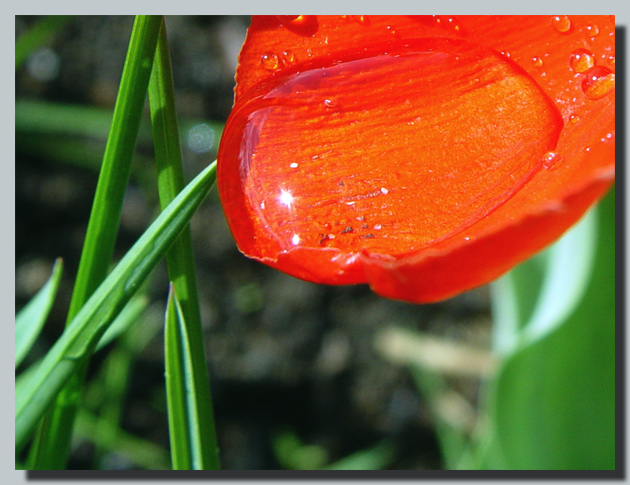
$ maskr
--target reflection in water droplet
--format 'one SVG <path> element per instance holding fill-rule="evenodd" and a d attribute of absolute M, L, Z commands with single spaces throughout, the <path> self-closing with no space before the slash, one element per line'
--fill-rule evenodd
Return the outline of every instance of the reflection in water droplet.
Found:
<path fill-rule="evenodd" d="M 544 170 L 550 170 L 556 167 L 557 165 L 562 159 L 561 155 L 554 151 L 549 151 L 543 155 L 541 159 Z"/>
<path fill-rule="evenodd" d="M 577 124 L 580 120 L 580 119 L 579 115 L 575 114 L 571 114 L 569 118 L 569 122 L 573 124 Z"/>
<path fill-rule="evenodd" d="M 280 66 L 280 61 L 278 57 L 275 53 L 268 52 L 261 55 L 261 64 L 264 69 L 271 71 L 277 70 Z"/>
<path fill-rule="evenodd" d="M 543 60 L 539 57 L 534 57 L 533 56 L 532 61 L 534 65 L 534 66 L 538 67 L 542 67 L 543 65 Z"/>
<path fill-rule="evenodd" d="M 598 35 L 599 33 L 599 29 L 597 25 L 595 24 L 588 24 L 586 28 L 586 35 L 589 37 L 594 37 Z"/>
<path fill-rule="evenodd" d="M 283 64 L 288 67 L 296 62 L 296 60 L 295 56 L 293 52 L 289 50 L 284 50 L 281 55 Z"/>
<path fill-rule="evenodd" d="M 595 59 L 591 52 L 585 49 L 581 48 L 574 51 L 571 55 L 569 61 L 570 67 L 576 72 L 580 73 L 584 73 L 595 65 Z"/>
<path fill-rule="evenodd" d="M 558 32 L 566 34 L 570 32 L 572 25 L 570 19 L 566 16 L 552 16 L 551 19 L 551 24 L 554 29 Z"/>
<path fill-rule="evenodd" d="M 586 96 L 591 99 L 598 99 L 603 97 L 610 93 L 615 88 L 615 74 L 609 69 L 603 66 L 596 66 L 585 73 L 585 76 L 582 82 L 582 89 Z"/>

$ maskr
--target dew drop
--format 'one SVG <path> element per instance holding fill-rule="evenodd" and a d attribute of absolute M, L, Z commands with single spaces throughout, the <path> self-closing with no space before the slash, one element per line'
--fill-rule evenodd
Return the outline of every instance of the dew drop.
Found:
<path fill-rule="evenodd" d="M 280 60 L 276 54 L 269 52 L 265 52 L 261 57 L 261 64 L 264 69 L 271 71 L 277 70 L 280 66 Z"/>
<path fill-rule="evenodd" d="M 543 60 L 539 57 L 534 57 L 533 56 L 532 61 L 535 67 L 542 67 L 543 65 Z"/>
<path fill-rule="evenodd" d="M 588 24 L 586 28 L 586 35 L 589 37 L 594 37 L 598 35 L 599 33 L 599 29 L 597 25 L 595 24 Z"/>
<path fill-rule="evenodd" d="M 290 168 L 296 168 L 298 167 L 298 163 L 293 162 L 292 164 L 291 162 L 290 166 L 289 164 Z"/>
<path fill-rule="evenodd" d="M 551 16 L 551 25 L 557 32 L 565 34 L 570 33 L 572 25 L 570 19 L 566 16 Z"/>
<path fill-rule="evenodd" d="M 591 52 L 585 49 L 581 48 L 574 51 L 571 55 L 569 61 L 570 66 L 574 71 L 579 73 L 583 73 L 587 71 L 592 68 L 595 64 L 595 59 Z"/>
<path fill-rule="evenodd" d="M 383 188 L 380 189 L 381 193 L 385 195 L 388 194 L 389 190 L 383 187 Z"/>
<path fill-rule="evenodd" d="M 562 159 L 561 155 L 554 151 L 549 151 L 544 154 L 541 159 L 544 170 L 550 170 L 556 167 L 556 166 Z"/>
<path fill-rule="evenodd" d="M 582 90 L 587 97 L 591 99 L 599 99 L 610 93 L 615 88 L 615 74 L 609 69 L 603 66 L 596 66 L 585 73 L 585 76 L 582 82 Z"/>
<path fill-rule="evenodd" d="M 329 99 L 325 99 L 324 101 L 324 105 L 328 108 L 333 108 L 337 106 L 337 102 L 335 100 Z"/>
<path fill-rule="evenodd" d="M 283 64 L 288 67 L 289 66 L 290 66 L 296 62 L 296 58 L 294 53 L 290 50 L 284 50 L 281 55 Z"/>
<path fill-rule="evenodd" d="M 575 114 L 571 114 L 569 118 L 569 122 L 573 124 L 577 124 L 580 120 L 580 119 L 579 115 Z"/>
<path fill-rule="evenodd" d="M 382 225 L 380 224 L 375 224 L 374 227 L 375 230 L 380 230 L 382 229 Z"/>

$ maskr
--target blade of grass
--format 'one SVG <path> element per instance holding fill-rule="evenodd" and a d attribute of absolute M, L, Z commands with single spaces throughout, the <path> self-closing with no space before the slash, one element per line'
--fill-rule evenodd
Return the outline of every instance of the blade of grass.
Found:
<path fill-rule="evenodd" d="M 216 163 L 213 163 L 194 179 L 185 189 L 151 225 L 107 277 L 76 316 L 33 374 L 16 393 L 16 414 L 15 427 L 16 451 L 20 450 L 26 443 L 35 426 L 59 391 L 70 378 L 84 356 L 89 355 L 105 331 L 166 252 L 188 222 L 210 190 L 216 177 Z"/>
<path fill-rule="evenodd" d="M 105 277 L 111 262 L 119 224 L 120 216 L 147 90 L 161 20 L 159 16 L 138 16 L 135 21 L 124 66 L 110 132 L 105 150 L 100 174 L 69 310 L 67 322 L 72 320 Z M 74 418 L 85 373 L 86 360 L 58 397 L 55 405 L 43 424 L 29 461 L 34 469 L 64 469 L 68 453 Z M 78 366 L 65 366 L 73 369 Z"/>
<path fill-rule="evenodd" d="M 187 349 L 191 367 L 186 372 L 190 379 L 187 383 L 188 392 L 183 395 L 192 402 L 186 404 L 188 409 L 195 412 L 197 416 L 188 416 L 188 422 L 195 422 L 195 429 L 185 428 L 189 430 L 188 442 L 195 442 L 198 446 L 190 448 L 192 454 L 187 460 L 183 454 L 181 459 L 174 457 L 173 465 L 178 469 L 186 469 L 189 465 L 196 469 L 219 469 L 219 463 L 209 383 L 203 341 L 203 336 L 197 289 L 195 269 L 190 229 L 186 227 L 168 252 L 167 259 L 169 277 L 173 285 L 182 314 L 181 322 L 186 328 L 182 331 L 186 335 Z M 181 159 L 178 123 L 176 114 L 171 64 L 165 27 L 163 22 L 158 41 L 151 79 L 149 85 L 149 100 L 157 169 L 159 197 L 162 207 L 168 205 L 185 185 Z M 176 430 L 177 426 L 171 426 L 171 431 Z M 182 364 L 189 361 L 176 360 Z"/>
<path fill-rule="evenodd" d="M 173 470 L 193 470 L 194 455 L 199 442 L 197 438 L 199 428 L 198 423 L 191 421 L 195 418 L 194 409 L 189 409 L 189 405 L 194 404 L 194 399 L 189 399 L 187 395 L 190 391 L 194 396 L 195 389 L 191 377 L 191 364 L 189 350 L 189 339 L 187 334 L 181 307 L 171 283 L 165 319 L 165 372 L 169 430 L 170 445 L 172 466 Z"/>
<path fill-rule="evenodd" d="M 51 277 L 41 289 L 16 316 L 15 326 L 15 367 L 17 368 L 23 360 L 40 333 L 51 309 L 55 299 L 61 278 L 63 264 L 61 259 L 57 259 L 53 267 Z"/>

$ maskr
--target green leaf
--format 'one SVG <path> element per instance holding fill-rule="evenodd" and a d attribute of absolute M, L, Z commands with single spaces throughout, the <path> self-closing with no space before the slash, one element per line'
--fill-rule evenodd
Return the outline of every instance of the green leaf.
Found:
<path fill-rule="evenodd" d="M 16 316 L 15 339 L 15 367 L 17 368 L 23 360 L 41 332 L 55 299 L 61 278 L 63 264 L 61 259 L 57 259 L 53 267 L 51 277 L 35 296 L 24 307 Z"/>
<path fill-rule="evenodd" d="M 33 374 L 16 393 L 16 450 L 21 449 L 26 443 L 35 426 L 57 394 L 75 370 L 80 359 L 91 352 L 107 328 L 160 260 L 188 222 L 210 190 L 215 180 L 216 162 L 197 176 L 153 223 L 134 245 L 94 293 L 73 320 Z"/>
<path fill-rule="evenodd" d="M 484 459 L 486 467 L 495 466 L 508 469 L 557 470 L 575 469 L 609 470 L 615 468 L 615 327 L 614 190 L 600 203 L 597 216 L 590 214 L 553 248 L 540 297 L 520 335 L 519 344 L 505 358 L 490 392 L 490 431 L 493 435 Z"/>

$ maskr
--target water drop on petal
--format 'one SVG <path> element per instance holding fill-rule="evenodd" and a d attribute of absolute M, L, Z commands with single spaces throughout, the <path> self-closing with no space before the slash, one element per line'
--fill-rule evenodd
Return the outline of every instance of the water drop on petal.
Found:
<path fill-rule="evenodd" d="M 264 69 L 271 71 L 277 70 L 280 66 L 280 61 L 278 57 L 275 53 L 269 52 L 265 52 L 261 57 L 261 64 Z"/>
<path fill-rule="evenodd" d="M 582 90 L 587 97 L 591 99 L 599 99 L 610 93 L 615 88 L 615 74 L 609 69 L 603 66 L 596 66 L 585 73 L 585 77 L 582 82 Z"/>
<path fill-rule="evenodd" d="M 556 167 L 558 163 L 563 159 L 560 154 L 554 151 L 549 151 L 544 154 L 541 159 L 544 170 L 550 170 Z"/>
<path fill-rule="evenodd" d="M 570 66 L 574 71 L 579 73 L 583 73 L 592 68 L 595 64 L 595 59 L 591 52 L 585 49 L 581 48 L 574 51 L 571 55 L 569 61 Z"/>
<path fill-rule="evenodd" d="M 572 25 L 570 19 L 566 16 L 551 16 L 551 25 L 557 32 L 565 34 L 570 33 Z"/>

